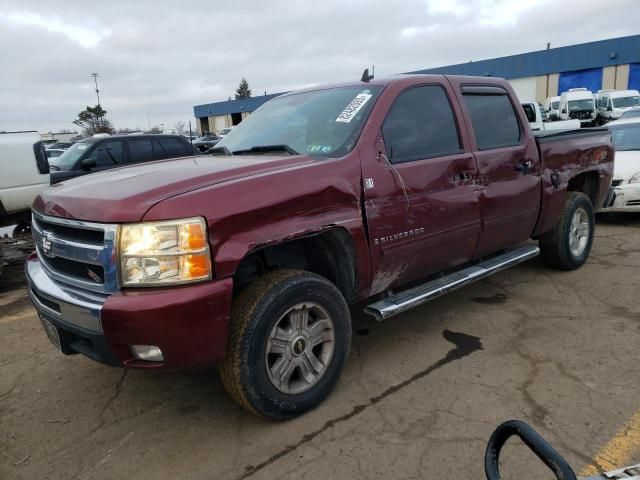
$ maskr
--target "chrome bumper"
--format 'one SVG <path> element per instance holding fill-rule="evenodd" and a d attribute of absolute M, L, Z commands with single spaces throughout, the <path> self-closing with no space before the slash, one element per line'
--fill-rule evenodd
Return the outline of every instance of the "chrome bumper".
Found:
<path fill-rule="evenodd" d="M 38 258 L 34 255 L 28 259 L 25 265 L 25 274 L 28 281 L 29 296 L 39 314 L 92 332 L 102 333 L 101 314 L 102 307 L 108 295 L 103 295 L 79 290 L 53 281 L 45 272 Z"/>
<path fill-rule="evenodd" d="M 612 187 L 612 193 L 609 200 L 605 204 L 601 211 L 604 212 L 636 212 L 640 211 L 640 183 L 635 183 L 633 184 L 625 184 L 614 187 Z"/>

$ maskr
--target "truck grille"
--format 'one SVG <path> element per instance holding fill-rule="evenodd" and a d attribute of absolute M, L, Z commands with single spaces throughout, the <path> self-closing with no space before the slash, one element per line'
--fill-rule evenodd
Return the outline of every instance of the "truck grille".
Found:
<path fill-rule="evenodd" d="M 65 275 L 84 281 L 99 284 L 104 284 L 104 269 L 102 266 L 89 264 L 75 261 L 60 257 L 48 258 L 45 256 L 43 260 L 49 265 L 51 269 Z"/>
<path fill-rule="evenodd" d="M 591 111 L 573 111 L 575 112 L 570 112 L 569 117 L 572 119 L 590 119 L 591 117 Z"/>
<path fill-rule="evenodd" d="M 51 233 L 57 237 L 66 240 L 74 242 L 91 244 L 96 245 L 101 245 L 104 241 L 104 231 L 98 230 L 94 230 L 80 229 L 54 223 L 47 222 L 42 220 L 35 220 L 40 228 L 40 229 Z"/>
<path fill-rule="evenodd" d="M 113 293 L 118 287 L 115 248 L 117 233 L 117 225 L 78 221 L 55 217 L 45 216 L 33 211 L 32 230 L 37 253 L 45 272 L 54 280 L 87 290 L 103 293 Z"/>

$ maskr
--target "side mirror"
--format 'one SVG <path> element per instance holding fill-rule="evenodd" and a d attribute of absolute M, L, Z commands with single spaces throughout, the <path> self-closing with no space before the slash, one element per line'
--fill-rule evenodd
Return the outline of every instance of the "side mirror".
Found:
<path fill-rule="evenodd" d="M 566 108 L 563 108 L 561 112 L 561 113 L 566 114 L 567 112 Z"/>
<path fill-rule="evenodd" d="M 607 111 L 612 111 L 613 110 L 611 105 L 610 104 L 607 108 Z"/>
<path fill-rule="evenodd" d="M 81 161 L 81 166 L 83 170 L 89 170 L 96 167 L 96 163 L 95 159 L 91 158 L 86 158 L 82 160 Z"/>

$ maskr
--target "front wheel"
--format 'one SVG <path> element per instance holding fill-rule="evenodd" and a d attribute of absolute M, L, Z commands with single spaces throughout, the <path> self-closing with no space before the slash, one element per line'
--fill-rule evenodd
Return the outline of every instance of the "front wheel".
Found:
<path fill-rule="evenodd" d="M 554 229 L 542 235 L 539 242 L 543 261 L 549 266 L 563 270 L 575 270 L 584 264 L 589 256 L 593 241 L 595 228 L 594 211 L 591 201 L 583 192 L 570 192 L 559 220 Z"/>
<path fill-rule="evenodd" d="M 221 379 L 231 397 L 248 410 L 261 416 L 277 420 L 294 418 L 316 407 L 330 394 L 337 382 L 348 355 L 351 338 L 351 327 L 349 311 L 341 294 L 333 284 L 321 276 L 307 272 L 291 270 L 280 270 L 260 277 L 239 294 L 233 305 L 227 357 L 220 367 Z"/>

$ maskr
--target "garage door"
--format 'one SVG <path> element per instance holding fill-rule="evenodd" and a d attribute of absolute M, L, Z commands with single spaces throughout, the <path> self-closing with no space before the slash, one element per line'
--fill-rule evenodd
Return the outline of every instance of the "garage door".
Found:
<path fill-rule="evenodd" d="M 558 95 L 572 88 L 580 88 L 584 87 L 593 92 L 596 92 L 602 88 L 602 68 L 597 68 L 595 69 L 590 69 L 575 71 L 561 73 L 559 78 Z"/>
<path fill-rule="evenodd" d="M 634 63 L 630 65 L 629 77 L 628 88 L 633 89 L 640 90 L 640 63 Z"/>
<path fill-rule="evenodd" d="M 516 93 L 520 101 L 535 101 L 537 97 L 536 96 L 536 77 L 529 77 L 527 78 L 515 79 L 509 80 L 509 82 Z"/>

